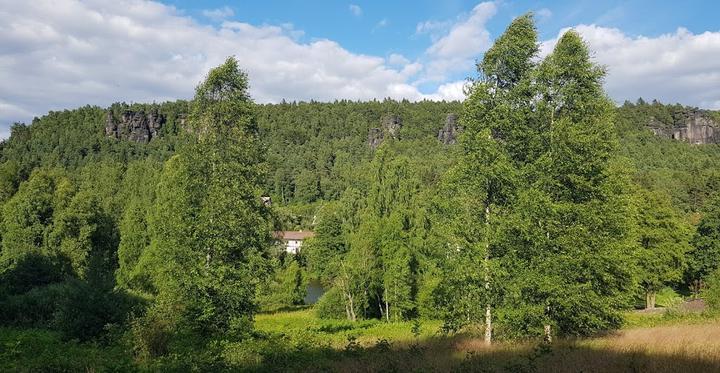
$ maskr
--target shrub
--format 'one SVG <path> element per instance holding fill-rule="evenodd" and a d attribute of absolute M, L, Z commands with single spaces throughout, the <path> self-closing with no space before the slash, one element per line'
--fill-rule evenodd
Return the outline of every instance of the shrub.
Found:
<path fill-rule="evenodd" d="M 67 285 L 62 283 L 33 288 L 23 294 L 11 295 L 0 301 L 0 322 L 4 325 L 8 325 L 30 327 L 50 327 L 54 314 L 57 310 L 58 304 L 66 292 L 65 288 Z"/>
<path fill-rule="evenodd" d="M 314 308 L 318 317 L 328 319 L 342 319 L 346 318 L 345 304 L 342 293 L 338 289 L 333 287 L 320 297 Z"/>
<path fill-rule="evenodd" d="M 28 254 L 7 266 L 0 274 L 0 297 L 14 295 L 24 294 L 36 287 L 44 286 L 49 284 L 62 282 L 64 279 L 64 274 L 67 270 L 62 264 L 60 260 L 54 260 L 45 256 L 33 254 Z"/>
<path fill-rule="evenodd" d="M 169 346 L 171 335 L 170 324 L 151 309 L 144 317 L 134 318 L 131 322 L 131 331 L 134 351 L 136 356 L 143 360 L 166 355 L 169 351 Z"/>
<path fill-rule="evenodd" d="M 720 312 L 720 269 L 716 270 L 707 278 L 706 283 L 707 287 L 702 291 L 702 296 L 707 303 L 711 311 L 716 312 Z"/>
<path fill-rule="evenodd" d="M 64 286 L 62 295 L 58 303 L 57 308 L 53 316 L 53 327 L 59 331 L 64 339 L 75 339 L 86 341 L 100 336 L 106 329 L 108 325 L 124 323 L 133 307 L 137 305 L 137 301 L 126 294 L 77 280 L 71 280 Z"/>

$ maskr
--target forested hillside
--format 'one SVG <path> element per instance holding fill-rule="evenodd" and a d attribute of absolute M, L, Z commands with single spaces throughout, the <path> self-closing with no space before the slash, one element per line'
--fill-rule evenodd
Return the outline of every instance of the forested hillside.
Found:
<path fill-rule="evenodd" d="M 617 107 L 603 93 L 604 70 L 593 63 L 586 45 L 575 32 L 566 32 L 551 55 L 537 63 L 537 35 L 530 16 L 518 17 L 485 55 L 465 102 L 351 101 L 254 104 L 247 93 L 248 79 L 233 58 L 210 72 L 192 100 L 152 104 L 114 104 L 109 108 L 89 107 L 50 113 L 26 125 L 17 123 L 0 147 L 0 321 L 4 326 L 53 329 L 67 339 L 90 341 L 126 338 L 138 359 L 178 359 L 189 351 L 198 352 L 175 366 L 217 367 L 256 352 L 271 341 L 252 328 L 255 313 L 302 305 L 308 280 L 318 280 L 327 290 L 313 309 L 320 318 L 396 322 L 421 319 L 441 320 L 446 334 L 478 326 L 488 344 L 497 339 L 590 335 L 622 326 L 621 311 L 641 307 L 654 308 L 656 293 L 668 285 L 679 292 L 701 294 L 720 285 L 716 273 L 720 256 L 720 144 L 694 144 L 658 135 L 650 129 L 657 121 L 675 126 L 696 109 L 640 100 Z M 272 230 L 312 229 L 316 233 L 296 256 L 273 250 Z M 273 198 L 270 207 L 262 203 L 261 195 Z M 719 114 L 703 110 L 709 121 Z"/>

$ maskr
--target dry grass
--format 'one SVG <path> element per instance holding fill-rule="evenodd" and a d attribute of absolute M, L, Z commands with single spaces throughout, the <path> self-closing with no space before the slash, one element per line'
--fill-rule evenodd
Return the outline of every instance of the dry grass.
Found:
<path fill-rule="evenodd" d="M 282 359 L 267 360 L 258 367 L 260 371 L 292 371 L 313 372 L 317 371 L 364 372 L 649 372 L 720 372 L 720 319 L 711 319 L 706 315 L 681 313 L 671 315 L 628 312 L 628 328 L 601 337 L 582 339 L 557 339 L 549 348 L 534 342 L 500 342 L 487 347 L 481 339 L 466 335 L 444 337 L 438 332 L 440 323 L 425 321 L 418 339 L 411 332 L 411 323 L 386 323 L 371 320 L 355 323 L 317 319 L 310 310 L 260 315 L 256 324 L 259 330 L 270 333 L 281 333 L 303 343 L 291 342 Z"/>
<path fill-rule="evenodd" d="M 389 351 L 379 351 L 367 350 L 354 356 L 340 357 L 325 367 L 334 371 L 353 372 L 401 371 L 464 372 L 663 372 L 720 372 L 720 322 L 703 325 L 683 325 L 628 329 L 600 338 L 569 340 L 559 340 L 547 349 L 538 347 L 537 343 L 498 343 L 487 347 L 481 339 L 467 337 L 439 338 L 429 340 L 409 350 L 405 345 L 397 345 Z"/>

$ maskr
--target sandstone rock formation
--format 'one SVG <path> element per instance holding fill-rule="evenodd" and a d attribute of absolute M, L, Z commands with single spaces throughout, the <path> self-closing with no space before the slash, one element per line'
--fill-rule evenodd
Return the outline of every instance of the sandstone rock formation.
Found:
<path fill-rule="evenodd" d="M 691 109 L 686 111 L 678 113 L 673 119 L 674 123 L 664 123 L 653 117 L 647 125 L 655 134 L 659 136 L 676 140 L 688 142 L 692 144 L 699 144 L 720 143 L 720 124 L 711 119 L 703 110 Z"/>
<path fill-rule="evenodd" d="M 142 143 L 147 143 L 153 138 L 158 136 L 159 132 L 166 120 L 165 116 L 154 110 L 149 113 L 142 111 L 137 111 L 126 110 L 122 114 L 119 120 L 114 117 L 112 111 L 107 111 L 106 118 L 105 132 L 108 137 Z"/>
<path fill-rule="evenodd" d="M 368 136 L 368 144 L 372 149 L 376 149 L 382 142 L 384 138 L 383 132 L 381 128 L 370 128 Z"/>
<path fill-rule="evenodd" d="M 456 114 L 451 113 L 446 115 L 445 125 L 439 130 L 437 138 L 441 142 L 446 145 L 451 145 L 457 143 L 457 137 L 461 129 L 457 123 L 458 117 Z"/>
<path fill-rule="evenodd" d="M 368 144 L 372 149 L 376 149 L 383 141 L 388 136 L 397 139 L 399 138 L 399 132 L 402 127 L 402 120 L 400 116 L 394 114 L 383 116 L 381 120 L 381 128 L 370 128 L 368 136 Z"/>

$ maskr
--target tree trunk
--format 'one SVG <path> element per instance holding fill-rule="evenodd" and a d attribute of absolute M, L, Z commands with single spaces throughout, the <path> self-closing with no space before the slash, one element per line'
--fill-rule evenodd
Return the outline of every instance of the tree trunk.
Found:
<path fill-rule="evenodd" d="M 485 253 L 484 264 L 485 276 L 484 276 L 487 301 L 485 309 L 485 329 L 484 342 L 489 346 L 492 342 L 492 314 L 491 305 L 489 300 L 490 278 L 490 268 L 489 263 L 490 259 L 489 246 L 489 224 L 490 210 L 489 205 L 487 202 L 485 208 L 485 222 L 486 226 L 485 239 Z"/>
<path fill-rule="evenodd" d="M 544 338 L 545 342 L 550 343 L 552 342 L 551 325 L 545 325 L 544 328 Z"/>
<path fill-rule="evenodd" d="M 385 315 L 386 321 L 389 322 L 390 320 L 389 308 L 388 297 L 388 292 L 387 288 L 384 289 L 384 293 Z"/>
<path fill-rule="evenodd" d="M 356 315 L 354 311 L 354 303 L 352 295 L 348 293 L 347 296 L 349 302 L 350 320 L 354 322 L 356 321 Z"/>
<path fill-rule="evenodd" d="M 656 304 L 656 292 L 654 291 L 647 291 L 646 294 L 646 309 L 654 309 Z"/>

